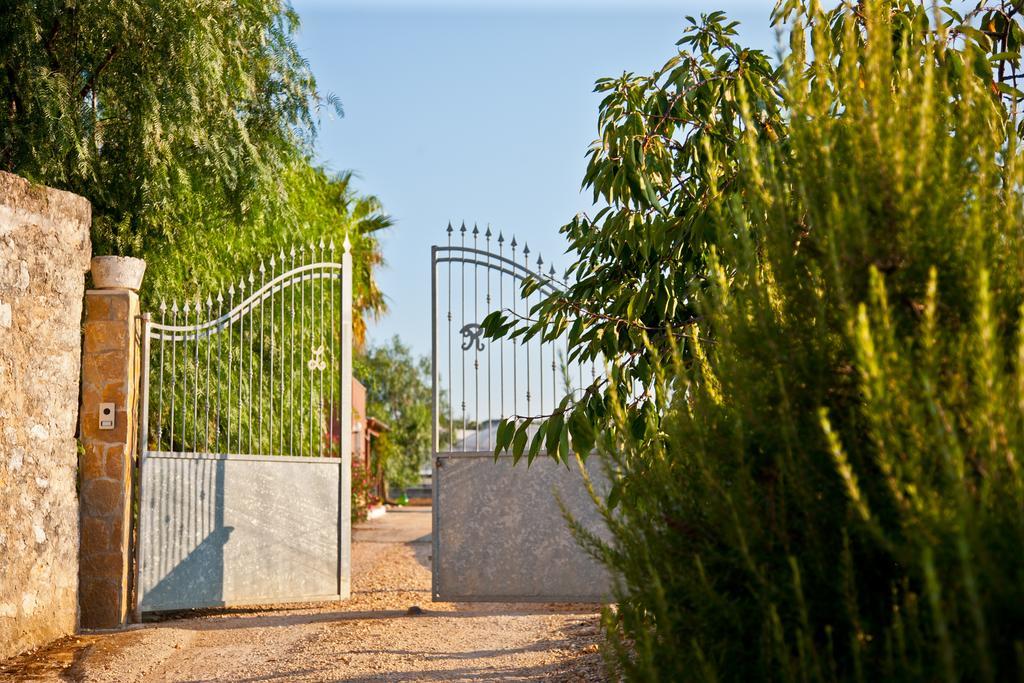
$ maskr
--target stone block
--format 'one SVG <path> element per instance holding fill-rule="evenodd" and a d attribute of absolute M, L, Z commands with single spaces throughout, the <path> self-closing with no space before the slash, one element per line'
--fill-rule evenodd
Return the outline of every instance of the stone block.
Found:
<path fill-rule="evenodd" d="M 86 628 L 113 628 L 120 625 L 122 609 L 120 585 L 104 579 L 90 578 L 84 578 L 80 581 L 79 590 L 79 603 L 81 610 L 81 627 Z"/>
<path fill-rule="evenodd" d="M 83 352 L 89 354 L 98 353 L 106 351 L 120 351 L 128 348 L 129 338 L 129 326 L 127 322 L 116 320 L 99 320 L 95 321 L 87 319 L 83 327 Z"/>
<path fill-rule="evenodd" d="M 120 482 L 126 482 L 130 474 L 127 469 L 125 463 L 126 463 L 125 450 L 120 446 L 110 448 L 106 456 L 105 477 Z"/>
<path fill-rule="evenodd" d="M 116 547 L 114 541 L 111 528 L 112 525 L 110 521 L 96 517 L 90 517 L 82 520 L 80 534 L 82 547 L 91 549 L 94 552 L 106 552 L 111 550 Z"/>
<path fill-rule="evenodd" d="M 127 569 L 125 563 L 126 559 L 118 549 L 114 551 L 98 551 L 81 554 L 82 572 L 99 577 L 119 577 L 126 573 Z"/>
<path fill-rule="evenodd" d="M 83 519 L 90 517 L 109 517 L 122 514 L 124 510 L 124 488 L 122 482 L 114 481 L 107 479 L 95 479 L 82 482 L 81 492 L 81 503 L 83 507 Z M 88 552 L 88 548 L 83 548 L 82 552 Z"/>
<path fill-rule="evenodd" d="M 109 320 L 128 320 L 131 309 L 131 301 L 128 293 L 115 290 L 90 290 L 87 294 L 85 300 L 87 318 L 92 321 Z"/>
<path fill-rule="evenodd" d="M 84 447 L 79 459 L 79 470 L 82 482 L 91 481 L 105 477 L 106 459 L 106 447 L 98 444 L 90 444 Z"/>

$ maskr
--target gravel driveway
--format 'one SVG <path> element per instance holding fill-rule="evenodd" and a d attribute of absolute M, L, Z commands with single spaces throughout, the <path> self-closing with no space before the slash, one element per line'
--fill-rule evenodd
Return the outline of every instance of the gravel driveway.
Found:
<path fill-rule="evenodd" d="M 430 508 L 392 510 L 380 519 L 357 527 L 353 535 L 353 589 L 350 601 L 272 609 L 235 609 L 155 623 L 116 633 L 68 638 L 38 653 L 0 664 L 0 678 L 7 680 L 152 681 L 293 681 L 411 681 L 416 680 L 603 681 L 600 657 L 597 653 L 598 615 L 594 606 L 430 603 Z M 423 609 L 421 614 L 407 613 L 413 605 Z"/>

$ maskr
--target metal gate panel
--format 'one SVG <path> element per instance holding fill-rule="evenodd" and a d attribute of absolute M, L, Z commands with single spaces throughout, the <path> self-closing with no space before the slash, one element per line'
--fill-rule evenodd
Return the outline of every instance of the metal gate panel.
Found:
<path fill-rule="evenodd" d="M 579 602 L 603 602 L 610 598 L 610 581 L 604 567 L 583 552 L 568 528 L 559 502 L 577 522 L 605 539 L 608 533 L 574 466 L 569 468 L 548 458 L 540 458 L 529 465 L 513 465 L 511 456 L 461 453 L 436 457 L 433 484 L 435 488 L 433 590 L 433 599 L 450 601 Z M 603 491 L 605 478 L 590 472 L 595 487 Z"/>
<path fill-rule="evenodd" d="M 467 601 L 603 601 L 609 597 L 609 577 L 573 538 L 558 501 L 562 501 L 573 518 L 601 537 L 607 532 L 576 466 L 559 463 L 542 451 L 530 465 L 525 458 L 515 466 L 510 456 L 493 457 L 497 426 L 504 419 L 524 420 L 549 415 L 567 398 L 570 406 L 598 376 L 599 358 L 582 361 L 572 356 L 566 335 L 537 335 L 529 340 L 485 340 L 481 323 L 488 314 L 498 310 L 520 322 L 530 319 L 532 307 L 565 287 L 553 268 L 525 244 L 463 225 L 456 231 L 449 224 L 447 245 L 432 248 L 433 477 L 434 535 L 432 599 Z M 599 472 L 591 472 L 596 487 L 602 490 L 606 482 Z"/>
<path fill-rule="evenodd" d="M 144 313 L 141 330 L 143 352 L 139 436 L 139 461 L 135 591 L 135 613 L 176 609 L 347 598 L 350 588 L 352 409 L 352 248 L 346 238 L 338 263 L 333 242 L 305 245 L 276 255 L 222 292 L 184 303 L 160 304 L 158 321 Z"/>
<path fill-rule="evenodd" d="M 341 598 L 339 499 L 341 465 L 335 459 L 148 453 L 142 464 L 141 491 L 140 610 L 150 611 Z"/>

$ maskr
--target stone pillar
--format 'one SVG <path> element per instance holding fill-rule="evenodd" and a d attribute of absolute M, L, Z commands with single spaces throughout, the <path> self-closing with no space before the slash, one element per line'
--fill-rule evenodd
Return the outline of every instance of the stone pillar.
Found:
<path fill-rule="evenodd" d="M 80 619 L 82 628 L 117 628 L 125 624 L 131 611 L 130 590 L 134 575 L 134 559 L 132 555 L 132 517 L 133 475 L 136 451 L 140 358 L 139 347 L 139 300 L 136 292 L 126 289 L 104 289 L 86 291 L 80 417 L 80 440 L 84 450 L 80 462 L 80 510 L 81 530 L 79 588 Z M 104 404 L 112 404 L 113 414 L 103 414 Z"/>

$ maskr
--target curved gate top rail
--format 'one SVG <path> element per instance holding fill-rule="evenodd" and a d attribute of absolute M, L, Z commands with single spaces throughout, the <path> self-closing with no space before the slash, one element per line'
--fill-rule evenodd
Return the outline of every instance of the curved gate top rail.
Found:
<path fill-rule="evenodd" d="M 140 436 L 144 452 L 255 455 L 338 456 L 342 394 L 351 390 L 340 381 L 347 349 L 349 374 L 351 366 L 351 244 L 346 236 L 337 261 L 334 240 L 284 248 L 222 291 L 179 304 L 160 302 L 156 321 L 148 314 L 143 315 L 143 340 L 145 347 L 143 406 Z"/>
<path fill-rule="evenodd" d="M 567 394 L 580 394 L 596 378 L 597 366 L 594 362 L 569 361 L 567 334 L 555 339 L 542 340 L 540 335 L 529 341 L 483 339 L 482 320 L 497 309 L 522 322 L 530 317 L 531 308 L 550 295 L 566 289 L 565 281 L 558 278 L 553 263 L 546 272 L 541 254 L 532 262 L 528 243 L 520 247 L 515 237 L 507 242 L 500 231 L 495 239 L 489 226 L 482 234 L 476 225 L 470 231 L 464 223 L 457 230 L 460 242 L 452 244 L 455 230 L 450 223 L 447 228 L 447 245 L 432 247 L 432 344 L 434 453 L 492 453 L 497 425 L 502 419 L 544 415 L 551 412 Z M 537 284 L 524 297 L 522 284 L 529 281 Z"/>

